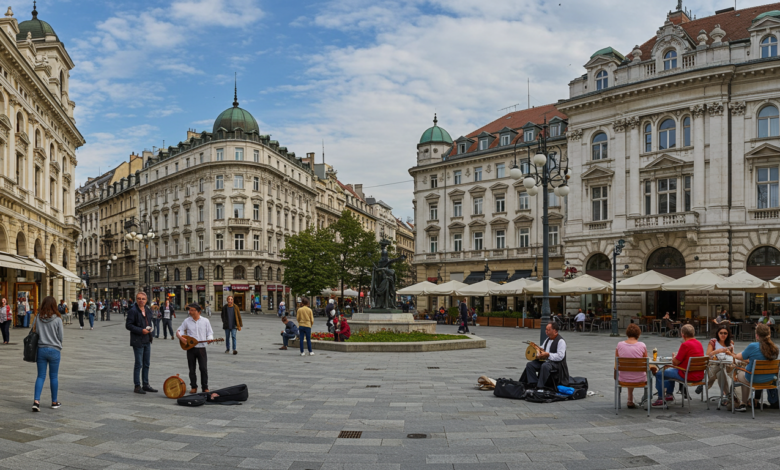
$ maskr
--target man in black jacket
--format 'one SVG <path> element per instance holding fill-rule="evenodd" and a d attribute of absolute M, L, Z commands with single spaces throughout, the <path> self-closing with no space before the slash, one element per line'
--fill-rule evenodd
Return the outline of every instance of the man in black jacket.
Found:
<path fill-rule="evenodd" d="M 459 328 L 458 333 L 470 333 L 468 326 L 468 307 L 465 301 L 459 301 L 459 306 L 458 304 L 460 319 L 461 327 Z"/>
<path fill-rule="evenodd" d="M 133 348 L 135 361 L 134 368 L 134 392 L 141 394 L 148 392 L 158 392 L 149 385 L 149 377 L 150 357 L 152 338 L 152 311 L 146 306 L 147 300 L 147 296 L 142 290 L 136 294 L 136 303 L 129 309 L 126 319 L 126 329 L 130 331 L 130 344 Z M 141 385 L 141 371 L 143 371 L 143 388 Z"/>

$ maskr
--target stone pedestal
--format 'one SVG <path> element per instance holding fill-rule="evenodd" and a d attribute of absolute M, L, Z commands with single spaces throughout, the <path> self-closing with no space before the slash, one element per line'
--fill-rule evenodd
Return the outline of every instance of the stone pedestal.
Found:
<path fill-rule="evenodd" d="M 354 313 L 349 323 L 352 330 L 356 331 L 379 332 L 377 331 L 387 330 L 399 332 L 410 332 L 417 331 L 426 333 L 435 334 L 436 330 L 436 321 L 415 321 L 413 315 L 409 313 L 405 313 L 400 310 L 386 309 L 368 309 L 361 313 Z"/>

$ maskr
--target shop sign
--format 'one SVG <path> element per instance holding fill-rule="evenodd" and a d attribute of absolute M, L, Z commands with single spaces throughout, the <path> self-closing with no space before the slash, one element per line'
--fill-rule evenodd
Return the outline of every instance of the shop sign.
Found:
<path fill-rule="evenodd" d="M 249 291 L 249 285 L 247 284 L 232 284 L 231 288 L 233 292 L 240 292 Z"/>
<path fill-rule="evenodd" d="M 190 285 L 185 285 L 184 288 L 185 292 L 191 292 L 192 290 L 192 286 Z"/>
<path fill-rule="evenodd" d="M 277 291 L 276 290 L 276 286 L 274 285 L 268 285 L 267 288 L 268 291 L 271 292 Z"/>
<path fill-rule="evenodd" d="M 206 291 L 206 286 L 204 285 L 198 285 L 197 284 L 196 289 L 198 292 L 202 292 Z"/>
<path fill-rule="evenodd" d="M 258 292 L 262 290 L 262 286 L 260 285 L 255 285 L 254 288 L 254 290 Z"/>

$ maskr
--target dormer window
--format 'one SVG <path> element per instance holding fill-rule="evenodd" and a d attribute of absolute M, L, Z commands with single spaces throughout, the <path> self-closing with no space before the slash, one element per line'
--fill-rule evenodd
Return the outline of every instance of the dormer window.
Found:
<path fill-rule="evenodd" d="M 551 137 L 555 137 L 560 136 L 561 132 L 560 133 L 561 125 L 562 124 L 553 124 L 549 126 L 549 136 Z"/>
<path fill-rule="evenodd" d="M 534 132 L 531 128 L 531 130 L 525 130 L 524 133 L 524 141 L 526 142 L 533 141 L 534 139 Z"/>
<path fill-rule="evenodd" d="M 609 80 L 607 71 L 601 70 L 596 76 L 596 90 L 602 90 L 608 88 L 608 80 Z"/>
<path fill-rule="evenodd" d="M 466 144 L 463 143 L 458 145 L 458 153 L 461 154 L 466 153 Z"/>
<path fill-rule="evenodd" d="M 761 58 L 768 58 L 775 57 L 779 54 L 777 54 L 778 41 L 776 37 L 772 36 L 768 36 L 761 41 Z"/>
<path fill-rule="evenodd" d="M 487 150 L 489 146 L 489 143 L 487 138 L 483 138 L 485 139 L 480 139 L 479 144 L 479 150 Z"/>
<path fill-rule="evenodd" d="M 510 145 L 511 141 L 511 136 L 509 135 L 502 135 L 500 138 L 500 144 L 501 146 L 505 146 Z"/>
<path fill-rule="evenodd" d="M 670 50 L 664 54 L 664 70 L 669 70 L 677 68 L 677 52 L 674 50 Z"/>

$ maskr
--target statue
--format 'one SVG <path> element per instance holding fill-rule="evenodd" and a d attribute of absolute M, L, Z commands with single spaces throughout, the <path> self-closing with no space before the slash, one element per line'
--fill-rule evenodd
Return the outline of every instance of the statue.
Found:
<path fill-rule="evenodd" d="M 372 308 L 377 309 L 392 309 L 396 308 L 395 302 L 396 292 L 396 286 L 395 271 L 391 267 L 392 263 L 407 259 L 403 254 L 400 258 L 389 259 L 387 250 L 387 246 L 392 242 L 386 239 L 380 240 L 381 252 L 381 256 L 379 262 L 374 264 L 371 283 Z"/>

